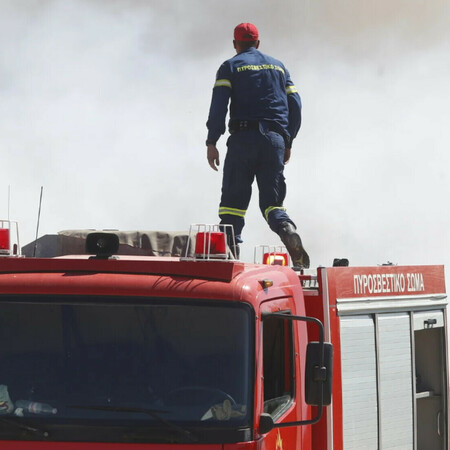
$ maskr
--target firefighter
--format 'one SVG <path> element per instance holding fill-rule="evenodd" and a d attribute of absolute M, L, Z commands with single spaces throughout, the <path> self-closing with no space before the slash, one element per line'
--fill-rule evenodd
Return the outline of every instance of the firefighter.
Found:
<path fill-rule="evenodd" d="M 216 144 L 219 138 L 225 131 L 225 119 L 230 101 L 230 111 L 228 147 L 223 172 L 222 194 L 219 209 L 221 224 L 233 224 L 237 246 L 231 250 L 239 258 L 239 243 L 243 242 L 241 236 L 246 211 L 250 201 L 252 185 L 255 176 L 259 190 L 259 205 L 262 213 L 272 230 L 279 235 L 291 256 L 294 266 L 309 267 L 309 257 L 304 248 L 293 221 L 289 217 L 283 204 L 286 193 L 285 179 L 283 174 L 284 166 L 290 159 L 292 142 L 299 130 L 301 123 L 301 100 L 287 70 L 281 62 L 260 52 L 258 48 L 260 43 L 257 27 L 250 23 L 242 23 L 235 28 L 233 44 L 237 54 L 222 64 L 217 72 L 207 124 L 208 132 L 206 143 L 207 147 L 207 157 L 210 167 L 217 171 L 219 163 L 219 154 Z"/>

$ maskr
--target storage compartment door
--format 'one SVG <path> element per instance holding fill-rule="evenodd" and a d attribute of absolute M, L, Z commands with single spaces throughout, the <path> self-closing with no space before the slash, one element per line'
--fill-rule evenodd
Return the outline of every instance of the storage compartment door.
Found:
<path fill-rule="evenodd" d="M 343 440 L 345 450 L 378 449 L 377 391 L 375 333 L 374 319 L 371 315 L 343 317 L 340 322 L 341 332 L 342 393 L 343 405 Z"/>
<path fill-rule="evenodd" d="M 411 330 L 409 313 L 394 313 L 377 315 L 378 337 L 379 385 L 380 449 L 413 449 L 413 417 L 413 396 L 412 375 Z"/>

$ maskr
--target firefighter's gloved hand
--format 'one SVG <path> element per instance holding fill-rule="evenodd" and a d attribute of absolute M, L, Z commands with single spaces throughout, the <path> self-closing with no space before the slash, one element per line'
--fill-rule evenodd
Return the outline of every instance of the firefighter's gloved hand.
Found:
<path fill-rule="evenodd" d="M 289 161 L 291 156 L 291 148 L 285 148 L 284 158 L 284 162 L 285 166 Z"/>
<path fill-rule="evenodd" d="M 215 145 L 211 144 L 207 146 L 207 156 L 208 162 L 210 166 L 213 170 L 218 171 L 218 167 L 220 164 L 219 158 L 219 154 L 218 150 Z"/>

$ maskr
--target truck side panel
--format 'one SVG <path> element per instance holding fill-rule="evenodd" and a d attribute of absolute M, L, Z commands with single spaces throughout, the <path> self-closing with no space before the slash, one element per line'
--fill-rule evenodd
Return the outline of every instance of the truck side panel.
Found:
<path fill-rule="evenodd" d="M 333 449 L 383 448 L 440 450 L 448 448 L 448 388 L 447 333 L 444 319 L 447 306 L 443 266 L 399 266 L 383 267 L 366 268 L 328 268 L 326 277 L 331 341 L 334 347 L 333 420 Z"/>
<path fill-rule="evenodd" d="M 340 334 L 339 321 L 337 317 L 335 305 L 330 305 L 328 291 L 327 273 L 325 268 L 318 268 L 316 287 L 304 289 L 306 313 L 309 316 L 315 317 L 322 321 L 324 328 L 324 333 L 325 341 L 333 343 L 333 374 L 332 401 L 331 405 L 326 407 L 321 420 L 312 426 L 312 449 L 317 450 L 337 450 L 342 449 L 342 407 L 341 384 L 340 339 Z M 317 327 L 310 325 L 308 328 L 309 341 L 317 341 L 319 337 Z M 316 408 L 313 407 L 312 415 L 316 415 Z M 315 284 L 307 281 L 307 287 Z"/>

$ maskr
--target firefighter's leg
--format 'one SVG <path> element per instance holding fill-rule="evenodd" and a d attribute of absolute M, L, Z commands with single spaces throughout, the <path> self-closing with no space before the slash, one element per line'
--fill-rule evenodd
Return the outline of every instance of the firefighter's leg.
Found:
<path fill-rule="evenodd" d="M 256 175 L 259 189 L 260 199 L 260 208 L 262 213 L 272 230 L 279 235 L 283 243 L 286 247 L 291 257 L 294 266 L 309 267 L 309 257 L 302 244 L 301 238 L 296 231 L 296 226 L 287 213 L 283 204 L 286 194 L 286 187 L 284 175 L 284 153 L 285 145 L 282 136 L 274 132 L 269 132 L 261 136 L 262 140 L 260 152 L 260 163 Z"/>
<path fill-rule="evenodd" d="M 258 165 L 256 172 L 256 177 L 259 190 L 259 204 L 262 214 L 272 230 L 277 233 L 280 225 L 284 222 L 290 222 L 294 227 L 295 225 L 289 217 L 283 204 L 286 194 L 286 187 L 284 175 L 284 139 L 280 134 L 270 131 L 264 135 L 260 135 L 260 143 Z"/>
<path fill-rule="evenodd" d="M 248 132 L 241 132 L 231 136 L 228 141 L 228 151 L 225 159 L 223 177 L 221 202 L 219 208 L 219 216 L 221 220 L 221 224 L 228 224 L 233 226 L 235 237 L 235 242 L 232 242 L 232 237 L 228 235 L 228 243 L 235 257 L 239 258 L 239 249 L 238 245 L 243 242 L 241 235 L 245 222 L 245 215 L 250 199 L 252 190 L 251 186 L 254 178 L 250 157 L 252 153 L 248 146 L 251 146 L 251 137 Z"/>

